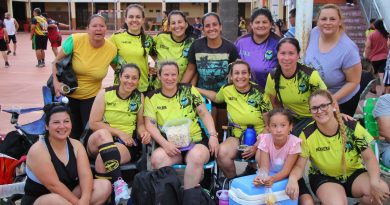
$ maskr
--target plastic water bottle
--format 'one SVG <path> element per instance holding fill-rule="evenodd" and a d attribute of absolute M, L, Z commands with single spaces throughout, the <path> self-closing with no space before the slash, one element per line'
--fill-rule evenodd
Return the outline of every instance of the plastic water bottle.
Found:
<path fill-rule="evenodd" d="M 242 144 L 250 146 L 254 145 L 256 142 L 256 132 L 253 125 L 248 125 L 245 131 L 244 132 L 244 137 L 243 142 Z"/>
<path fill-rule="evenodd" d="M 219 203 L 217 204 L 222 205 L 229 205 L 229 196 L 228 191 L 230 190 L 220 190 L 216 192 L 216 196 L 218 197 L 219 201 Z"/>

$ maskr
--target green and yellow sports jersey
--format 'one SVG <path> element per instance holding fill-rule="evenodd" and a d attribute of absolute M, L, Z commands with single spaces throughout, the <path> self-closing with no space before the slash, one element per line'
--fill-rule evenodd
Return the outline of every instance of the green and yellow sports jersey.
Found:
<path fill-rule="evenodd" d="M 229 122 L 239 125 L 241 129 L 237 128 L 233 128 L 233 136 L 239 138 L 248 125 L 254 125 L 257 134 L 262 133 L 265 126 L 263 116 L 263 114 L 271 110 L 272 106 L 269 99 L 267 95 L 264 94 L 264 90 L 259 86 L 251 82 L 251 89 L 246 93 L 241 93 L 231 84 L 222 87 L 219 91 L 216 96 L 217 100 L 226 102 L 227 106 L 227 110 L 229 118 Z"/>
<path fill-rule="evenodd" d="M 43 36 L 48 34 L 48 26 L 47 19 L 45 17 L 41 16 L 34 16 L 31 20 L 31 24 L 35 25 L 34 35 L 36 35 Z"/>
<path fill-rule="evenodd" d="M 138 89 L 142 92 L 146 91 L 148 86 L 148 56 L 149 52 L 153 45 L 153 40 L 150 36 L 145 34 L 143 38 L 142 35 L 133 35 L 125 31 L 115 33 L 111 36 L 109 40 L 115 45 L 118 51 L 118 58 L 121 58 L 116 62 L 122 65 L 128 63 L 133 63 L 139 66 L 141 73 Z M 118 71 L 116 71 L 114 84 L 118 84 L 119 80 L 117 75 Z M 141 44 L 143 39 L 143 45 Z M 117 68 L 121 68 L 118 65 Z"/>
<path fill-rule="evenodd" d="M 134 90 L 130 96 L 126 99 L 122 99 L 118 94 L 119 86 L 113 86 L 105 89 L 104 101 L 105 103 L 104 118 L 104 122 L 108 123 L 112 127 L 120 130 L 132 136 L 136 129 L 137 117 L 138 112 L 142 106 L 142 94 L 138 90 Z"/>
<path fill-rule="evenodd" d="M 160 89 L 149 92 L 145 98 L 144 116 L 149 117 L 156 120 L 159 128 L 161 128 L 166 122 L 170 120 L 184 118 L 188 118 L 192 120 L 190 128 L 190 132 L 191 136 L 193 142 L 199 142 L 202 138 L 202 132 L 200 127 L 198 123 L 198 116 L 196 110 L 197 107 L 203 103 L 203 99 L 199 92 L 190 84 L 183 84 L 179 83 L 177 92 L 174 96 L 170 97 L 164 96 Z"/>
<path fill-rule="evenodd" d="M 321 78 L 318 72 L 313 69 L 306 66 L 298 63 L 296 73 L 292 77 L 288 78 L 284 77 L 281 73 L 279 80 L 279 89 L 280 95 L 282 99 L 283 106 L 290 109 L 298 115 L 298 117 L 311 117 L 311 112 L 310 114 L 308 100 L 311 93 L 318 89 L 327 89 L 326 85 Z M 275 77 L 276 79 L 275 70 L 268 75 L 265 89 L 265 93 L 271 96 L 275 96 L 279 99 L 275 89 Z"/>
<path fill-rule="evenodd" d="M 171 60 L 176 62 L 179 66 L 179 83 L 182 78 L 187 67 L 188 61 L 188 52 L 190 47 L 195 40 L 195 36 L 191 35 L 186 37 L 182 42 L 176 42 L 172 37 L 170 32 L 165 32 L 159 34 L 153 38 L 154 41 L 153 54 L 157 56 L 157 67 L 161 61 L 166 60 Z"/>
<path fill-rule="evenodd" d="M 345 180 L 345 177 L 349 177 L 355 170 L 365 168 L 362 162 L 361 153 L 366 150 L 373 139 L 371 135 L 356 121 L 345 122 L 347 136 L 347 140 L 345 148 L 346 172 L 344 177 L 342 162 L 342 139 L 339 132 L 332 136 L 326 136 L 318 129 L 315 122 L 310 123 L 307 127 L 305 127 L 301 133 L 300 137 L 302 140 L 301 148 L 302 148 L 301 156 L 310 159 L 311 163 L 311 166 L 309 170 L 309 174 L 315 174 L 319 173 L 336 178 L 341 181 Z"/>

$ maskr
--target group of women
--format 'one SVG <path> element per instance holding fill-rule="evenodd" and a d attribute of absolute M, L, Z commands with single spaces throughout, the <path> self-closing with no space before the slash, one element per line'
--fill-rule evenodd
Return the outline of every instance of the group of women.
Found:
<path fill-rule="evenodd" d="M 320 8 L 317 27 L 312 31 L 305 63 L 312 65 L 314 69 L 299 63 L 300 46 L 295 38 L 280 39 L 272 32 L 273 20 L 269 10 L 262 8 L 253 12 L 250 25 L 253 32 L 238 39 L 235 45 L 221 36 L 222 25 L 218 15 L 214 13 L 205 14 L 202 19 L 204 38 L 196 39 L 188 30 L 189 25 L 184 14 L 179 11 L 172 11 L 168 16 L 168 25 L 171 31 L 161 33 L 153 38 L 144 33 L 143 27 L 145 17 L 142 6 L 132 4 L 126 8 L 125 29 L 113 34 L 107 41 L 104 37 L 107 29 L 104 17 L 97 15 L 91 16 L 86 34 L 73 34 L 67 39 L 53 64 L 53 78 L 56 95 L 61 95 L 61 85 L 56 76 L 55 64 L 67 55 L 72 55 L 72 65 L 80 85 L 69 97 L 69 109 L 63 105 L 52 105 L 45 110 L 47 134 L 44 140 L 37 142 L 28 153 L 28 179 L 22 204 L 85 204 L 103 204 L 111 192 L 110 183 L 103 179 L 93 180 L 89 167 L 88 156 L 94 158 L 97 175 L 109 176 L 115 193 L 115 203 L 119 204 L 129 199 L 127 183 L 122 179 L 119 165 L 136 159 L 136 151 L 140 143 L 147 144 L 153 139 L 157 144 L 157 149 L 153 151 L 151 159 L 152 167 L 157 168 L 183 162 L 187 164 L 184 179 L 184 190 L 192 189 L 200 183 L 204 164 L 215 157 L 225 176 L 231 178 L 236 176 L 234 165 L 240 138 L 247 127 L 252 124 L 258 134 L 269 132 L 267 113 L 277 107 L 288 108 L 294 112 L 294 133 L 302 138 L 302 151 L 292 170 L 286 191 L 294 200 L 302 189 L 296 182 L 302 175 L 304 165 L 308 159 L 313 163 L 309 178 L 313 191 L 325 205 L 330 201 L 344 204 L 347 196 L 363 198 L 361 203 L 382 202 L 389 197 L 388 187 L 380 180 L 378 164 L 369 145 L 371 138 L 359 124 L 340 121 L 339 111 L 351 115 L 357 106 L 355 90 L 359 90 L 361 66 L 357 47 L 346 35 L 343 30 L 341 13 L 336 5 L 326 5 Z M 191 121 L 189 132 L 194 146 L 185 152 L 168 140 L 162 128 L 168 121 L 185 117 Z M 116 77 L 115 86 L 100 90 L 102 81 L 107 73 L 109 64 L 114 68 Z M 68 136 L 78 139 L 87 122 L 94 132 L 89 138 L 86 152 L 80 143 Z M 226 125 L 228 121 L 235 125 L 231 136 L 219 145 L 218 134 L 222 125 Z M 242 153 L 241 158 L 252 158 L 258 151 L 257 146 L 262 139 L 258 139 L 254 146 L 248 148 Z M 206 109 L 201 93 L 215 102 L 212 113 Z M 310 196 L 302 199 L 302 204 L 313 202 Z M 207 134 L 198 124 L 199 117 L 207 130 Z M 157 70 L 152 64 L 149 55 L 157 61 Z M 361 162 L 361 155 L 366 163 L 367 172 Z M 318 178 L 325 180 L 318 184 Z"/>

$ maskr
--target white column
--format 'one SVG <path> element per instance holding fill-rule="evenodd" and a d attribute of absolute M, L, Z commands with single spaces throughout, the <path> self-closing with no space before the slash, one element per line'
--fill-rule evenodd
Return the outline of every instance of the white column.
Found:
<path fill-rule="evenodd" d="M 312 27 L 313 9 L 313 0 L 296 0 L 296 31 L 295 36 L 299 42 L 300 43 L 301 51 L 301 57 L 303 60 L 306 50 L 306 46 L 307 48 L 310 32 Z"/>
<path fill-rule="evenodd" d="M 75 30 L 76 28 L 76 9 L 75 2 L 72 0 L 70 3 L 71 16 L 72 26 L 71 25 L 72 30 Z"/>
<path fill-rule="evenodd" d="M 14 17 L 13 14 L 13 9 L 12 0 L 7 0 L 7 12 L 13 17 Z"/>
<path fill-rule="evenodd" d="M 162 12 L 166 11 L 166 4 L 165 0 L 163 0 L 162 3 Z"/>
<path fill-rule="evenodd" d="M 26 2 L 26 15 L 28 20 L 31 20 L 32 11 L 31 10 L 31 1 L 29 0 L 30 1 Z"/>
<path fill-rule="evenodd" d="M 208 13 L 211 12 L 212 12 L 212 1 L 210 0 L 208 2 Z"/>

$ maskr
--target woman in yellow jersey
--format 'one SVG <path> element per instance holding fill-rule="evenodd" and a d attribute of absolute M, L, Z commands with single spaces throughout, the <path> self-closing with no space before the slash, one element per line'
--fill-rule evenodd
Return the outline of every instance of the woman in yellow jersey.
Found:
<path fill-rule="evenodd" d="M 115 80 L 114 84 L 118 84 L 118 73 L 120 66 L 129 63 L 134 63 L 140 68 L 141 72 L 140 82 L 138 87 L 139 91 L 143 92 L 147 91 L 148 85 L 149 68 L 148 65 L 148 55 L 151 48 L 152 48 L 153 42 L 152 38 L 148 35 L 144 33 L 143 27 L 145 18 L 144 11 L 143 7 L 137 4 L 131 4 L 126 8 L 125 23 L 125 30 L 115 33 L 110 37 L 110 41 L 117 47 L 118 53 L 116 62 L 113 62 L 115 70 Z"/>
<path fill-rule="evenodd" d="M 170 32 L 163 32 L 154 37 L 154 41 L 153 54 L 157 57 L 157 61 L 168 60 L 172 60 L 178 63 L 179 67 L 179 83 L 187 67 L 188 61 L 188 53 L 189 49 L 192 44 L 196 39 L 196 37 L 189 28 L 188 22 L 182 11 L 174 10 L 169 13 L 168 18 L 168 24 L 170 28 Z"/>
<path fill-rule="evenodd" d="M 380 175 L 378 162 L 370 146 L 373 137 L 356 121 L 343 121 L 341 117 L 337 103 L 328 91 L 324 90 L 318 90 L 311 94 L 309 101 L 310 111 L 315 121 L 308 125 L 302 132 L 300 136 L 302 140 L 302 151 L 299 158 L 290 174 L 288 184 L 286 188 L 286 193 L 293 199 L 297 198 L 299 191 L 298 179 L 302 177 L 307 162 L 310 158 L 311 164 L 309 171 L 309 179 L 312 190 L 317 196 L 322 204 L 348 204 L 347 197 L 360 198 L 360 204 L 383 204 L 389 197 L 389 189 L 386 183 L 380 179 Z"/>
<path fill-rule="evenodd" d="M 294 125 L 292 134 L 299 136 L 300 132 L 308 123 L 312 121 L 308 106 L 307 100 L 311 93 L 318 89 L 326 89 L 326 85 L 322 80 L 318 72 L 298 62 L 300 49 L 299 43 L 295 38 L 287 37 L 280 40 L 277 46 L 277 55 L 278 63 L 277 68 L 268 75 L 266 84 L 265 91 L 269 96 L 274 107 L 282 107 L 290 109 L 294 114 Z"/>
<path fill-rule="evenodd" d="M 232 178 L 236 176 L 236 172 L 234 164 L 234 160 L 237 156 L 238 148 L 240 144 L 239 140 L 248 125 L 252 125 L 255 129 L 257 134 L 263 133 L 266 125 L 265 120 L 267 113 L 272 107 L 267 95 L 264 94 L 264 89 L 251 81 L 251 74 L 249 64 L 241 60 L 237 60 L 230 64 L 228 77 L 231 82 L 220 89 L 218 93 L 203 89 L 198 88 L 201 94 L 212 100 L 214 102 L 219 103 L 226 102 L 229 121 L 230 123 L 234 124 L 233 129 L 232 136 L 229 136 L 220 146 L 217 159 L 218 165 L 222 170 L 225 177 Z M 255 156 L 259 140 L 255 145 L 249 147 L 242 153 L 241 158 L 248 159 Z"/>
<path fill-rule="evenodd" d="M 210 113 L 207 110 L 200 94 L 191 84 L 184 84 L 178 83 L 178 75 L 179 68 L 176 62 L 172 61 L 160 62 L 160 68 L 158 74 L 159 79 L 161 82 L 161 88 L 148 93 L 145 99 L 145 125 L 150 134 L 160 147 L 153 151 L 151 158 L 152 167 L 157 169 L 162 167 L 185 162 L 187 165 L 184 175 L 184 190 L 193 188 L 200 182 L 203 170 L 203 165 L 209 161 L 210 155 L 218 154 L 218 139 L 213 120 Z M 186 118 L 191 121 L 189 129 L 191 140 L 195 144 L 192 149 L 186 150 L 182 149 L 166 139 L 159 130 L 168 120 L 180 119 L 178 118 Z M 210 134 L 208 139 L 200 127 L 198 121 L 199 116 Z M 180 138 L 182 133 L 178 134 Z"/>
<path fill-rule="evenodd" d="M 104 17 L 100 15 L 92 15 L 88 21 L 87 33 L 73 34 L 66 39 L 63 44 L 61 49 L 53 63 L 53 83 L 55 91 L 55 95 L 58 97 L 61 93 L 61 84 L 58 80 L 56 74 L 57 72 L 56 63 L 67 56 L 72 54 L 72 66 L 77 78 L 78 86 L 73 94 L 68 95 L 71 112 L 73 128 L 72 127 L 71 137 L 79 139 L 85 126 L 89 120 L 90 111 L 95 97 L 101 88 L 102 82 L 106 75 L 110 64 L 116 56 L 116 48 L 112 43 L 105 39 L 105 35 L 107 30 L 106 22 Z"/>
<path fill-rule="evenodd" d="M 125 200 L 129 199 L 128 189 L 127 185 L 122 179 L 120 168 L 120 164 L 125 163 L 131 160 L 136 160 L 137 149 L 141 146 L 136 143 L 138 141 L 132 137 L 139 135 L 143 143 L 147 145 L 150 141 L 150 134 L 145 130 L 143 116 L 143 102 L 144 98 L 142 93 L 137 90 L 140 75 L 140 71 L 137 65 L 133 64 L 125 64 L 119 72 L 120 85 L 110 87 L 100 91 L 95 100 L 92 109 L 89 123 L 91 128 L 95 132 L 89 137 L 87 149 L 89 155 L 95 158 L 95 169 L 98 174 L 105 173 L 110 177 L 114 186 L 115 196 L 115 202 L 118 204 L 121 200 Z"/>

